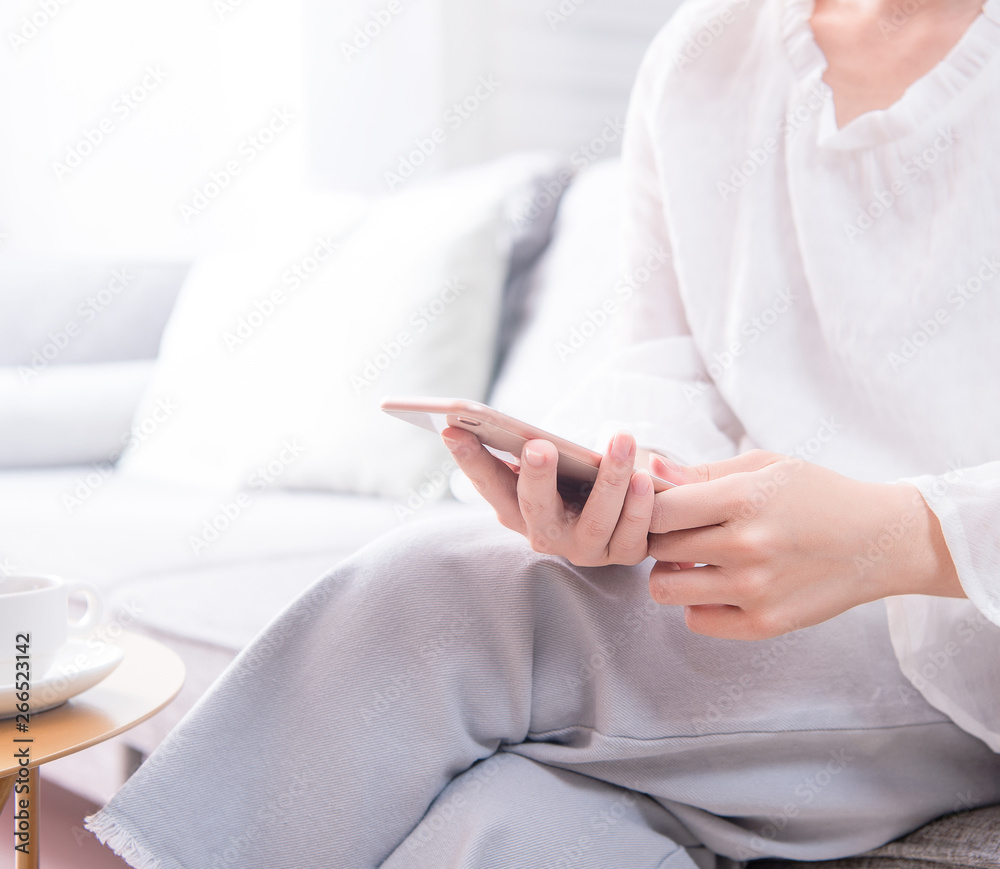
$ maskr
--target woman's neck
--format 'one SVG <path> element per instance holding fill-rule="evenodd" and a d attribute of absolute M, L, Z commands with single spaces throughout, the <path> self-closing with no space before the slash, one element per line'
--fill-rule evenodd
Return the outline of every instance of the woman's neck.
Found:
<path fill-rule="evenodd" d="M 897 17 L 901 14 L 913 18 L 929 16 L 961 17 L 967 15 L 970 9 L 981 10 L 984 0 L 912 0 L 906 3 L 899 0 L 826 0 L 822 5 L 829 7 L 837 7 L 846 13 L 872 19 Z M 817 0 L 817 8 L 821 3 Z"/>
<path fill-rule="evenodd" d="M 828 64 L 824 79 L 833 92 L 838 124 L 842 126 L 863 113 L 887 108 L 899 100 L 907 88 L 938 65 L 955 46 L 981 11 L 984 0 L 820 0 L 816 0 L 811 23 L 817 43 L 825 55 Z"/>

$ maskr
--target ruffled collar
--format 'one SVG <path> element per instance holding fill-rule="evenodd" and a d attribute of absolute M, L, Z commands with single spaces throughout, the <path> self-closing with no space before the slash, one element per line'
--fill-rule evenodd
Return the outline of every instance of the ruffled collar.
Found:
<path fill-rule="evenodd" d="M 887 109 L 868 112 L 852 120 L 842 128 L 838 128 L 831 93 L 822 78 L 827 66 L 826 58 L 816 42 L 810 23 L 815 0 L 784 0 L 784 12 L 781 23 L 783 40 L 792 66 L 805 85 L 824 88 L 829 98 L 820 119 L 819 146 L 842 150 L 870 147 L 907 136 L 922 129 L 982 77 L 984 70 L 1000 56 L 1000 0 L 986 0 L 982 13 L 971 25 L 952 50 L 937 66 L 910 86 L 899 100 Z"/>

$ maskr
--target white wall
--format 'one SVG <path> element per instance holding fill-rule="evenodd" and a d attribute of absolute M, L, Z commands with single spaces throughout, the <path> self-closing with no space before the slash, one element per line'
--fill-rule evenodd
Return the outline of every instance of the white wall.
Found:
<path fill-rule="evenodd" d="M 333 11 L 327 0 L 306 0 L 307 54 L 311 71 L 310 106 L 317 119 L 310 151 L 313 176 L 328 184 L 375 191 L 388 189 L 385 173 L 395 169 L 434 128 L 442 128 L 448 137 L 414 173 L 415 178 L 522 148 L 551 148 L 568 155 L 592 139 L 609 119 L 623 119 L 631 84 L 645 47 L 680 2 L 673 0 L 399 0 L 390 24 L 358 55 L 345 58 L 342 46 L 351 44 L 356 29 L 387 8 L 387 0 L 356 0 Z M 497 90 L 457 127 L 448 123 L 448 106 L 473 94 L 481 75 L 499 82 Z"/>
<path fill-rule="evenodd" d="M 150 3 L 133 0 L 82 0 L 61 5 L 51 18 L 38 0 L 6 0 L 0 14 L 0 251 L 73 256 L 186 257 L 245 236 L 281 218 L 283 192 L 302 184 L 378 193 L 389 190 L 385 172 L 397 171 L 420 140 L 432 154 L 412 169 L 413 179 L 522 148 L 551 148 L 568 155 L 600 132 L 607 118 L 623 118 L 630 85 L 643 50 L 675 6 L 677 0 L 190 0 Z M 269 148 L 248 159 L 244 142 L 283 109 L 296 117 Z M 233 159 L 241 170 L 195 219 L 182 212 L 199 191 L 209 190 Z M 120 95 L 155 79 L 148 70 L 161 70 L 162 78 L 136 108 L 125 111 Z M 373 15 L 387 24 L 360 50 L 345 52 L 358 27 L 374 29 Z M 467 118 L 448 109 L 456 101 L 476 101 L 476 88 L 483 99 Z M 71 172 L 59 172 L 73 151 L 85 154 Z M 482 79 L 499 83 L 494 92 L 479 85 Z M 426 145 L 436 129 L 442 141 Z"/>

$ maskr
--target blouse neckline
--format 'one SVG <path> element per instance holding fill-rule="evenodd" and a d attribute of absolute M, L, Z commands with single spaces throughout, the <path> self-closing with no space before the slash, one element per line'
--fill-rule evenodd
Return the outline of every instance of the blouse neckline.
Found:
<path fill-rule="evenodd" d="M 827 61 L 815 38 L 810 22 L 815 0 L 786 0 L 782 22 L 782 35 L 792 67 L 806 86 L 821 88 L 828 98 L 820 117 L 819 146 L 843 150 L 874 146 L 907 136 L 924 127 L 929 120 L 959 96 L 1000 53 L 1000 0 L 986 0 L 982 11 L 943 60 L 925 75 L 913 83 L 895 103 L 885 109 L 868 111 L 838 128 L 832 91 L 822 77 L 827 67 Z"/>

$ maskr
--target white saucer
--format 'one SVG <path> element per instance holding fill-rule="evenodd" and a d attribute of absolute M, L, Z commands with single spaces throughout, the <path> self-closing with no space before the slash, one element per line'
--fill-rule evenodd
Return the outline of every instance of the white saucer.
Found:
<path fill-rule="evenodd" d="M 55 707 L 100 682 L 115 669 L 124 657 L 124 650 L 96 640 L 70 640 L 62 647 L 54 664 L 43 677 L 31 680 L 30 691 L 30 714 L 39 713 Z M 18 714 L 15 684 L 0 685 L 0 719 L 11 718 Z"/>

